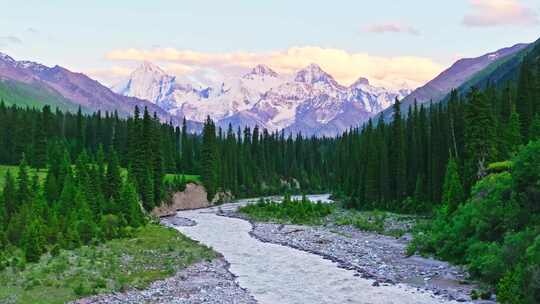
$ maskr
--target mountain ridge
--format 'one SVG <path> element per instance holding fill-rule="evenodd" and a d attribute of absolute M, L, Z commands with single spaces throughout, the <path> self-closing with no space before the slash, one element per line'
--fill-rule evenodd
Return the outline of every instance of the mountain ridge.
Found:
<path fill-rule="evenodd" d="M 133 115 L 134 107 L 138 105 L 141 110 L 146 107 L 151 113 L 155 113 L 162 122 L 171 122 L 176 125 L 181 124 L 181 118 L 174 116 L 152 103 L 142 99 L 120 95 L 82 73 L 73 72 L 58 65 L 50 67 L 31 61 L 23 60 L 17 61 L 7 54 L 0 52 L 0 79 L 2 91 L 0 95 L 4 98 L 7 103 L 11 104 L 14 102 L 6 99 L 11 99 L 28 106 L 41 106 L 47 104 L 59 107 L 63 110 L 74 111 L 79 107 L 85 112 L 90 113 L 99 111 L 118 112 L 119 116 L 126 117 Z M 189 131 L 196 132 L 201 129 L 202 124 L 188 121 Z M 23 102 L 26 98 L 28 102 Z"/>
<path fill-rule="evenodd" d="M 290 75 L 281 75 L 265 65 L 259 64 L 242 76 L 218 76 L 219 81 L 212 85 L 204 86 L 200 84 L 205 82 L 187 77 L 183 79 L 162 73 L 163 70 L 156 65 L 151 69 L 143 69 L 144 63 L 133 71 L 129 77 L 113 88 L 117 93 L 146 99 L 167 110 L 171 114 L 201 122 L 209 116 L 215 120 L 220 127 L 227 127 L 230 123 L 234 128 L 257 125 L 270 131 L 283 130 L 290 133 L 300 133 L 308 135 L 320 135 L 335 136 L 349 128 L 359 125 L 375 114 L 391 104 L 395 98 L 402 98 L 409 92 L 406 90 L 396 91 L 372 86 L 366 78 L 361 77 L 350 86 L 341 85 L 333 77 L 316 64 L 312 63 Z M 353 103 L 356 115 L 342 115 L 346 108 L 350 108 Z M 334 120 L 338 120 L 331 126 L 324 126 Z"/>
<path fill-rule="evenodd" d="M 502 48 L 496 51 L 487 53 L 477 57 L 460 59 L 423 86 L 415 90 L 401 101 L 402 113 L 406 113 L 408 108 L 416 102 L 420 104 L 426 103 L 432 101 L 436 103 L 445 99 L 452 89 L 458 89 L 483 71 L 487 69 L 493 64 L 500 63 L 526 49 L 531 44 L 527 43 L 519 43 L 509 47 Z M 390 107 L 379 114 L 383 116 L 386 120 L 390 119 L 393 111 Z"/>

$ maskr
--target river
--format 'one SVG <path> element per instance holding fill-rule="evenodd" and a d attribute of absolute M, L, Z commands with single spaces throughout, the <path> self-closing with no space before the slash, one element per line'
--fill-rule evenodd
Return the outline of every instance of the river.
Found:
<path fill-rule="evenodd" d="M 263 304 L 338 303 L 394 304 L 450 303 L 442 299 L 434 297 L 426 293 L 421 293 L 404 285 L 382 286 L 372 286 L 373 281 L 354 276 L 355 272 L 336 267 L 337 264 L 314 254 L 279 245 L 261 242 L 250 236 L 251 224 L 244 220 L 216 215 L 218 208 L 234 209 L 256 200 L 244 200 L 218 207 L 178 212 L 177 216 L 190 219 L 196 222 L 196 226 L 175 226 L 176 229 L 193 239 L 197 240 L 221 253 L 230 264 L 230 271 L 235 275 L 240 286 L 248 290 L 258 302 Z M 308 196 L 313 201 L 329 201 L 328 195 Z"/>

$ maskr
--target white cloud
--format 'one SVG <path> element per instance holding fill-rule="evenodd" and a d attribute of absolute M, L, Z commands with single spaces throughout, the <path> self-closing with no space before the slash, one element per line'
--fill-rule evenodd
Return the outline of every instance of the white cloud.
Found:
<path fill-rule="evenodd" d="M 0 36 L 0 46 L 6 46 L 16 44 L 22 44 L 22 40 L 19 38 L 15 36 L 11 36 Z"/>
<path fill-rule="evenodd" d="M 26 30 L 28 33 L 37 35 L 38 34 L 41 32 L 35 28 L 31 27 L 28 27 Z"/>
<path fill-rule="evenodd" d="M 525 6 L 517 0 L 469 0 L 473 11 L 464 16 L 463 22 L 464 26 L 477 27 L 504 26 L 505 25 L 528 26 L 540 23 L 538 15 L 533 9 Z"/>
<path fill-rule="evenodd" d="M 117 61 L 144 61 L 163 62 L 168 64 L 172 67 L 164 66 L 166 70 L 174 70 L 175 65 L 185 73 L 192 69 L 208 67 L 223 70 L 237 70 L 241 68 L 250 68 L 258 64 L 266 64 L 280 73 L 291 74 L 311 63 L 317 63 L 340 82 L 344 84 L 350 84 L 361 76 L 369 78 L 372 83 L 394 88 L 401 87 L 404 82 L 413 87 L 419 86 L 430 80 L 443 70 L 443 66 L 429 58 L 410 56 L 403 56 L 389 57 L 375 56 L 365 53 L 353 53 L 339 49 L 306 46 L 302 47 L 293 47 L 283 51 L 260 52 L 207 53 L 169 48 L 146 50 L 136 49 L 114 50 L 106 54 L 107 59 Z"/>
<path fill-rule="evenodd" d="M 397 23 L 382 23 L 380 24 L 376 24 L 370 25 L 366 27 L 363 29 L 365 32 L 381 34 L 384 33 L 405 33 L 413 35 L 419 35 L 420 31 L 415 28 L 411 26 Z"/>

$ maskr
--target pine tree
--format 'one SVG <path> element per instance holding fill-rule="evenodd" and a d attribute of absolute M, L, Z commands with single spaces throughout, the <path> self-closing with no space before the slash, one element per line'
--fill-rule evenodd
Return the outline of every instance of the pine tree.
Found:
<path fill-rule="evenodd" d="M 47 201 L 47 202 L 52 203 L 58 200 L 60 192 L 59 187 L 60 189 L 60 187 L 57 182 L 55 175 L 50 172 L 48 172 L 46 177 L 44 191 L 45 197 Z"/>
<path fill-rule="evenodd" d="M 5 203 L 4 195 L 0 191 L 0 250 L 6 244 L 3 242 L 4 238 L 4 231 L 8 223 L 7 222 L 8 216 L 7 218 L 7 213 Z"/>
<path fill-rule="evenodd" d="M 540 140 L 540 113 L 537 113 L 534 118 L 531 124 L 529 131 L 529 137 L 530 141 L 533 141 Z"/>
<path fill-rule="evenodd" d="M 45 168 L 47 161 L 47 143 L 49 135 L 50 116 L 51 116 L 50 110 L 50 106 L 45 106 L 42 111 L 42 115 L 38 116 L 34 132 L 33 152 L 32 157 L 32 162 L 33 166 L 39 169 Z"/>
<path fill-rule="evenodd" d="M 521 65 L 519 78 L 518 85 L 518 93 L 516 101 L 516 110 L 519 115 L 522 135 L 523 138 L 526 142 L 528 139 L 528 133 L 532 120 L 533 116 L 533 91 L 534 93 L 533 86 L 533 78 L 531 69 L 532 63 L 530 59 L 526 58 Z"/>
<path fill-rule="evenodd" d="M 132 227 L 138 227 L 144 224 L 144 215 L 142 212 L 141 207 L 139 203 L 139 199 L 133 181 L 130 179 L 123 184 L 121 199 L 122 201 L 122 208 L 121 206 L 122 213 L 125 217 L 128 224 Z"/>
<path fill-rule="evenodd" d="M 390 151 L 391 156 L 389 164 L 392 178 L 393 198 L 399 202 L 400 201 L 405 198 L 407 185 L 406 178 L 404 135 L 402 124 L 401 109 L 401 102 L 396 98 L 393 108 L 394 113 L 393 116 L 393 120 L 391 128 L 392 133 Z"/>
<path fill-rule="evenodd" d="M 106 180 L 105 195 L 106 199 L 110 199 L 112 198 L 117 201 L 120 199 L 120 192 L 122 181 L 120 170 L 120 166 L 118 158 L 116 153 L 112 148 L 109 154 L 109 158 L 108 163 L 105 180 Z"/>
<path fill-rule="evenodd" d="M 519 116 L 515 110 L 515 107 L 513 107 L 510 116 L 508 123 L 505 128 L 506 150 L 508 152 L 506 156 L 509 157 L 512 153 L 517 152 L 518 147 L 523 142 L 520 129 L 520 123 Z"/>
<path fill-rule="evenodd" d="M 187 123 L 185 117 L 184 117 L 182 125 L 181 144 L 182 151 L 181 155 L 181 159 L 182 163 L 181 168 L 182 172 L 187 173 L 193 173 L 193 154 L 191 142 L 189 136 L 187 129 Z"/>
<path fill-rule="evenodd" d="M 366 132 L 371 134 L 368 139 L 367 150 L 368 148 L 367 157 L 365 184 L 365 193 L 364 195 L 366 203 L 374 203 L 378 201 L 380 196 L 379 189 L 379 167 L 378 160 L 379 160 L 376 142 L 375 143 L 371 119 L 368 123 Z"/>
<path fill-rule="evenodd" d="M 4 186 L 2 194 L 3 207 L 5 208 L 6 216 L 6 220 L 8 219 L 19 210 L 20 205 L 18 203 L 17 196 L 17 192 L 15 184 L 15 180 L 12 175 L 9 170 L 6 172 Z"/>
<path fill-rule="evenodd" d="M 152 171 L 147 167 L 143 175 L 142 184 L 141 182 L 139 187 L 140 187 L 139 191 L 141 194 L 141 196 L 145 210 L 150 211 L 155 207 L 154 200 L 154 184 Z"/>
<path fill-rule="evenodd" d="M 22 204 L 29 203 L 31 197 L 30 182 L 28 172 L 28 167 L 26 161 L 24 153 L 18 169 L 17 188 L 17 203 Z"/>
<path fill-rule="evenodd" d="M 482 93 L 474 87 L 468 95 L 468 102 L 465 115 L 466 125 L 465 133 L 466 149 L 466 160 L 467 158 L 466 170 L 467 174 L 465 180 L 466 188 L 469 189 L 474 181 L 484 176 L 488 163 L 497 159 L 497 151 L 495 145 L 495 120 L 492 114 L 490 105 Z"/>
<path fill-rule="evenodd" d="M 457 209 L 460 204 L 464 202 L 465 197 L 463 187 L 459 175 L 458 168 L 457 164 L 454 159 L 450 159 L 447 164 L 446 173 L 444 181 L 442 203 L 448 207 L 449 213 L 453 213 Z"/>
<path fill-rule="evenodd" d="M 99 144 L 98 149 L 96 154 L 97 176 L 97 180 L 95 181 L 99 188 L 99 192 L 101 193 L 105 188 L 106 171 L 105 158 L 105 154 L 104 149 L 102 144 Z"/>
<path fill-rule="evenodd" d="M 208 117 L 205 123 L 203 131 L 203 138 L 201 154 L 201 178 L 207 192 L 208 201 L 212 200 L 217 190 L 218 180 L 218 165 L 216 141 L 216 135 L 215 126 L 212 120 Z"/>
<path fill-rule="evenodd" d="M 31 262 L 35 262 L 39 261 L 40 257 L 45 251 L 46 241 L 42 233 L 45 229 L 44 225 L 37 219 L 33 219 L 26 227 L 22 236 L 22 247 L 24 251 L 27 261 Z"/>
<path fill-rule="evenodd" d="M 77 155 L 83 151 L 85 142 L 84 129 L 84 124 L 83 120 L 84 120 L 81 107 L 79 106 L 77 114 L 76 123 L 76 139 L 75 137 L 76 145 L 76 155 Z"/>
<path fill-rule="evenodd" d="M 149 159 L 151 160 L 150 165 L 153 174 L 152 178 L 154 183 L 153 186 L 154 198 L 154 202 L 156 206 L 160 206 L 163 195 L 163 191 L 162 187 L 164 178 L 165 177 L 164 170 L 164 153 L 162 141 L 162 137 L 160 133 L 159 120 L 155 112 L 154 117 L 151 125 L 150 136 L 150 152 Z"/>
<path fill-rule="evenodd" d="M 75 200 L 78 207 L 72 211 L 77 232 L 80 241 L 84 244 L 89 244 L 92 239 L 97 235 L 97 227 L 93 219 L 93 214 L 88 202 L 88 199 L 83 189 L 78 189 L 75 195 Z"/>

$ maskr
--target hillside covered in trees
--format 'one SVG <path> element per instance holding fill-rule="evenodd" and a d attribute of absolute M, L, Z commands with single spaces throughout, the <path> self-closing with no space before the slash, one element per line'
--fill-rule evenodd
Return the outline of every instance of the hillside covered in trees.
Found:
<path fill-rule="evenodd" d="M 162 203 L 170 192 L 181 188 L 185 180 L 164 180 L 165 173 L 199 174 L 211 200 L 217 192 L 228 191 L 238 197 L 294 192 L 314 192 L 331 191 L 349 208 L 383 210 L 431 215 L 434 221 L 420 229 L 410 248 L 469 266 L 472 274 L 497 288 L 500 299 L 508 303 L 533 303 L 540 301 L 540 238 L 539 160 L 540 120 L 540 48 L 537 44 L 524 58 L 517 82 L 489 84 L 483 89 L 472 88 L 465 94 L 453 91 L 446 102 L 411 106 L 406 113 L 401 113 L 400 101 L 396 99 L 392 122 L 370 121 L 361 128 L 353 129 L 336 138 L 310 138 L 252 128 L 222 130 L 207 118 L 202 135 L 189 134 L 185 123 L 179 127 L 161 122 L 146 109 L 135 108 L 134 117 L 123 119 L 113 112 L 87 114 L 53 111 L 49 105 L 40 110 L 0 102 L 0 165 L 19 165 L 17 177 L 7 172 L 0 198 L 0 245 L 5 256 L 17 249 L 22 250 L 27 261 L 37 261 L 42 253 L 118 237 L 146 222 L 145 213 Z M 29 166 L 46 175 L 43 181 L 29 173 Z"/>

